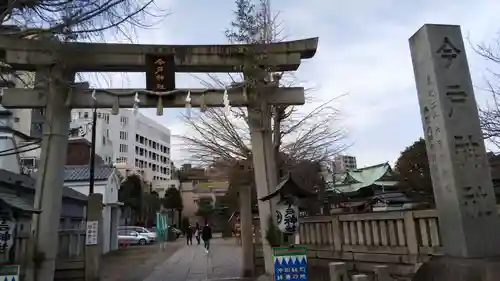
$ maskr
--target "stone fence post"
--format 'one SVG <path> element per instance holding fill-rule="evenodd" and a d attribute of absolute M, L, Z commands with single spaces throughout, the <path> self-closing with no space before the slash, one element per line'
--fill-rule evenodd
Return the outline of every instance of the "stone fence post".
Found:
<path fill-rule="evenodd" d="M 349 279 L 348 280 L 347 268 L 346 263 L 342 262 L 330 262 L 329 265 L 330 281 L 348 281 Z"/>
<path fill-rule="evenodd" d="M 85 252 L 85 281 L 96 281 L 100 280 L 100 271 L 102 252 L 102 239 L 103 235 L 102 228 L 102 218 L 103 198 L 102 194 L 95 193 L 88 196 L 87 211 L 87 224 L 92 221 L 97 221 L 97 244 L 90 243 L 86 243 Z M 89 242 L 87 236 L 86 238 L 87 242 Z M 88 234 L 86 232 L 86 237 Z"/>
<path fill-rule="evenodd" d="M 409 211 L 404 213 L 404 225 L 407 243 L 407 245 L 408 251 L 410 255 L 417 255 L 419 252 L 419 245 L 417 231 L 416 224 L 413 211 Z"/>
<path fill-rule="evenodd" d="M 357 275 L 353 275 L 352 277 L 352 281 L 369 281 L 369 277 L 367 275 L 363 274 L 359 274 Z"/>
<path fill-rule="evenodd" d="M 341 252 L 342 250 L 342 245 L 343 239 L 342 235 L 343 235 L 340 221 L 338 215 L 336 215 L 332 217 L 332 228 L 333 234 L 334 250 L 338 252 Z"/>

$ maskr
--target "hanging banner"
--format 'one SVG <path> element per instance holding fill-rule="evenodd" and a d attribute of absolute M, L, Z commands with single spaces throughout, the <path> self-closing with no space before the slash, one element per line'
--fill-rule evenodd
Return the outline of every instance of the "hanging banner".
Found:
<path fill-rule="evenodd" d="M 157 240 L 162 242 L 167 241 L 168 221 L 167 215 L 160 213 L 162 212 L 157 212 L 156 215 L 156 226 Z"/>
<path fill-rule="evenodd" d="M 277 225 L 280 230 L 281 231 L 286 234 L 293 234 L 297 232 L 299 227 L 299 211 L 298 206 L 293 204 L 283 203 L 278 203 L 276 207 L 276 219 Z"/>
<path fill-rule="evenodd" d="M 273 248 L 274 274 L 275 278 L 273 279 L 276 281 L 293 280 L 304 281 L 308 281 L 308 273 L 307 252 L 306 247 L 302 246 L 295 245 L 290 247 L 281 247 Z"/>

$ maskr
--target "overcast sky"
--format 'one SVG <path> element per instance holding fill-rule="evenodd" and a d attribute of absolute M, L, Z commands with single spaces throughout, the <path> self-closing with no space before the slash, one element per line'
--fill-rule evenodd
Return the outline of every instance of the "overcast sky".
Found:
<path fill-rule="evenodd" d="M 456 0 L 452 1 L 436 0 L 403 1 L 399 0 L 307 0 L 271 0 L 273 13 L 278 13 L 284 27 L 288 40 L 316 37 L 320 37 L 318 50 L 314 58 L 304 62 L 299 69 L 297 77 L 316 89 L 312 94 L 318 101 L 349 93 L 337 101 L 343 120 L 337 125 L 347 129 L 350 146 L 347 153 L 356 156 L 360 167 L 388 161 L 393 163 L 403 149 L 422 135 L 418 105 L 408 44 L 408 40 L 424 23 L 461 24 L 464 37 L 473 44 L 493 42 L 500 28 L 497 0 Z M 161 7 L 170 9 L 171 14 L 157 28 L 140 32 L 136 41 L 145 44 L 210 44 L 227 43 L 223 32 L 229 25 L 233 17 L 234 4 L 232 0 L 158 0 Z M 173 135 L 184 134 L 183 126 L 178 117 L 181 111 L 173 109 L 165 110 L 165 115 L 159 118 L 152 109 L 142 111 L 170 129 Z M 493 67 L 469 48 L 468 56 L 475 87 L 483 85 L 489 68 Z M 145 87 L 144 75 L 130 75 L 127 79 L 113 78 L 113 87 Z M 187 74 L 177 74 L 177 87 L 201 87 L 196 79 Z M 176 140 L 172 139 L 172 159 L 178 163 L 183 154 L 175 147 Z M 487 94 L 476 89 L 476 98 L 481 105 L 487 101 Z"/>

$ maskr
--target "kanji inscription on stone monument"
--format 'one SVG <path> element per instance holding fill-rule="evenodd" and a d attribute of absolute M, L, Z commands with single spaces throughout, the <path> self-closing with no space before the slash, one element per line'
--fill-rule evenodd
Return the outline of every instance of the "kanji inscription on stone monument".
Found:
<path fill-rule="evenodd" d="M 462 51 L 456 47 L 455 46 L 448 37 L 444 37 L 442 45 L 439 48 L 439 49 L 435 52 L 439 54 L 442 60 L 445 60 L 445 68 L 449 68 L 451 65 L 454 59 L 455 59 L 459 56 Z"/>

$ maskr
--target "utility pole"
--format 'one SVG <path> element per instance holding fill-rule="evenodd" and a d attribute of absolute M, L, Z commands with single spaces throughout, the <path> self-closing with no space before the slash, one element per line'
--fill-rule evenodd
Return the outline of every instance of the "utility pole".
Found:
<path fill-rule="evenodd" d="M 95 106 L 93 109 L 92 118 L 91 139 L 90 161 L 89 166 L 89 195 L 90 195 L 94 194 L 95 176 L 95 169 L 96 137 L 96 132 L 97 114 L 97 110 Z M 88 212 L 88 207 L 87 210 Z"/>
<path fill-rule="evenodd" d="M 85 281 L 97 280 L 100 275 L 100 270 L 102 247 L 101 243 L 102 231 L 102 211 L 103 195 L 95 193 L 95 162 L 97 113 L 97 109 L 95 105 L 95 99 L 92 115 L 91 142 L 89 170 L 89 191 L 88 202 L 86 212 L 86 219 L 87 235 L 89 235 L 89 228 L 94 230 L 94 235 L 97 235 L 97 241 L 89 241 L 88 238 L 86 242 L 85 259 Z"/>

